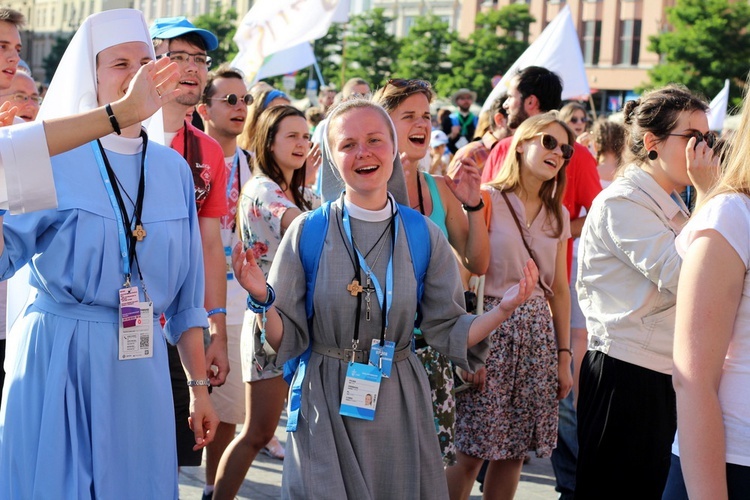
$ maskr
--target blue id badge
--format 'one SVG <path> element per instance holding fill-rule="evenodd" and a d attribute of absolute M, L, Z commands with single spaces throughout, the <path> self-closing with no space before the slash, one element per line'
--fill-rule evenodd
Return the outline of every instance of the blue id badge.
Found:
<path fill-rule="evenodd" d="M 391 341 L 385 341 L 383 348 L 381 348 L 379 339 L 373 339 L 370 351 L 369 363 L 374 366 L 380 369 L 382 376 L 386 378 L 390 378 L 395 349 L 395 342 Z"/>
<path fill-rule="evenodd" d="M 376 406 L 381 379 L 381 373 L 377 366 L 373 366 L 368 364 L 349 362 L 340 407 L 340 415 L 352 417 L 367 420 L 374 420 Z"/>

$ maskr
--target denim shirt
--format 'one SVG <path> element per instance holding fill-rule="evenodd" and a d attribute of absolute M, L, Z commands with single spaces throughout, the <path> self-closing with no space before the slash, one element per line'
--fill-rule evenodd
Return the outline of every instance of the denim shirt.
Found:
<path fill-rule="evenodd" d="M 682 261 L 675 247 L 675 239 L 688 220 L 689 211 L 676 192 L 667 194 L 650 175 L 635 165 L 628 165 L 622 176 L 618 178 L 596 198 L 587 217 L 581 236 L 577 285 L 578 299 L 586 320 L 589 337 L 589 349 L 600 351 L 617 359 L 666 374 L 672 374 L 672 350 L 677 286 Z"/>

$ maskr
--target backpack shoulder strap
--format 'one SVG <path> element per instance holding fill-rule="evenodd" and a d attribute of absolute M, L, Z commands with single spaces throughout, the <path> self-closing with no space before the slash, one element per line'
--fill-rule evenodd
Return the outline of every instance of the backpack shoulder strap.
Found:
<path fill-rule="evenodd" d="M 417 284 L 418 317 L 417 322 L 421 322 L 421 309 L 419 305 L 421 301 L 424 290 L 424 280 L 431 257 L 431 245 L 429 232 L 425 216 L 413 209 L 399 204 L 398 208 L 404 227 L 410 252 L 415 276 Z"/>
<path fill-rule="evenodd" d="M 318 208 L 308 213 L 305 220 L 301 231 L 299 247 L 299 251 L 300 257 L 306 278 L 306 308 L 307 318 L 310 319 L 313 314 L 313 296 L 320 259 L 329 223 L 330 207 L 331 202 L 329 201 Z"/>

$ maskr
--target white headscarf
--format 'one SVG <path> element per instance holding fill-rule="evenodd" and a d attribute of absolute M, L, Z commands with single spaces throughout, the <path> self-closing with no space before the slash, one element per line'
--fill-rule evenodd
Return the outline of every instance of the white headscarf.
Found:
<path fill-rule="evenodd" d="M 103 50 L 119 44 L 131 42 L 142 42 L 147 45 L 151 57 L 156 58 L 147 25 L 140 11 L 132 9 L 114 9 L 91 15 L 82 24 L 75 34 L 66 50 L 54 75 L 36 120 L 41 120 L 66 116 L 93 109 L 99 106 L 97 98 L 96 55 Z M 163 119 L 159 110 L 146 124 L 151 141 L 163 142 Z"/>
<path fill-rule="evenodd" d="M 321 183 L 321 196 L 323 201 L 336 201 L 345 187 L 345 183 L 341 177 L 337 167 L 333 162 L 332 148 L 329 139 L 328 129 L 330 125 L 330 120 L 325 120 L 323 124 L 321 147 L 321 155 L 322 161 L 320 169 Z M 408 196 L 404 174 L 398 150 L 397 133 L 393 122 L 384 110 L 382 114 L 390 126 L 392 131 L 394 150 L 393 170 L 388 182 L 387 190 L 394 198 L 397 203 L 408 206 Z M 351 108 L 355 109 L 368 109 L 366 108 Z"/>

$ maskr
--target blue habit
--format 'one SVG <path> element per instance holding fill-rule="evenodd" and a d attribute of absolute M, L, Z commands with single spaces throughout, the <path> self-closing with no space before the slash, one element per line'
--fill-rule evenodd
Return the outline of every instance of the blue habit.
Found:
<path fill-rule="evenodd" d="M 203 258 L 194 198 L 192 174 L 184 160 L 172 150 L 149 141 L 147 152 L 145 196 L 142 220 L 148 236 L 137 244 L 137 257 L 154 310 L 153 358 L 118 361 L 118 292 L 124 281 L 115 214 L 89 143 L 52 159 L 59 209 L 6 217 L 3 225 L 5 249 L 0 257 L 0 279 L 7 279 L 28 262 L 31 268 L 30 284 L 38 294 L 8 334 L 7 376 L 0 414 L 0 499 L 39 498 L 128 498 L 177 499 L 178 493 L 173 407 L 165 338 L 174 344 L 189 327 L 205 327 Z M 140 139 L 111 138 L 106 138 L 107 156 L 128 197 L 122 194 L 128 213 L 132 214 L 140 170 L 141 153 L 128 154 L 122 144 Z M 145 300 L 136 268 L 131 281 Z M 168 323 L 163 331 L 158 319 L 163 312 Z"/>

